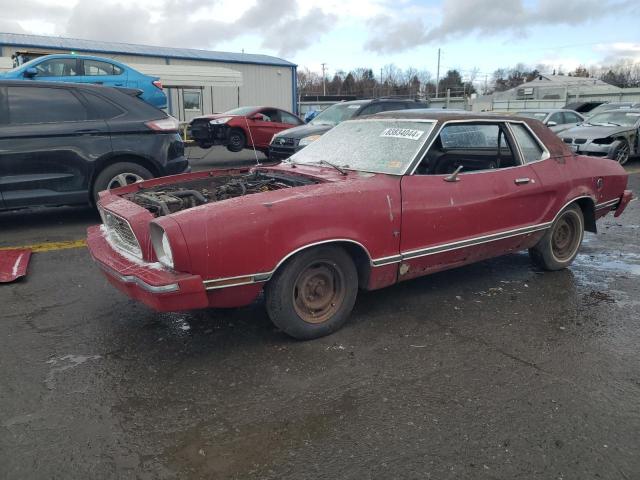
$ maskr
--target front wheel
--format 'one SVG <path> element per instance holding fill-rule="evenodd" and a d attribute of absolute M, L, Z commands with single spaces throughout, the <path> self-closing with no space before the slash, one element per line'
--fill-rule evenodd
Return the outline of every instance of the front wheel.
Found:
<path fill-rule="evenodd" d="M 265 292 L 267 312 L 273 323 L 287 334 L 297 339 L 306 340 L 325 336 L 340 328 L 347 321 L 355 302 L 358 286 L 358 274 L 353 261 L 346 251 L 337 246 L 324 246 L 301 252 L 288 261 L 273 277 L 266 286 Z"/>
<path fill-rule="evenodd" d="M 243 131 L 237 129 L 233 129 L 230 133 L 228 142 L 227 149 L 232 152 L 239 152 L 245 148 L 246 144 L 246 137 Z"/>
<path fill-rule="evenodd" d="M 625 138 L 619 141 L 619 142 L 612 153 L 612 158 L 616 160 L 620 165 L 626 164 L 629 159 L 630 153 L 630 147 L 628 142 Z"/>
<path fill-rule="evenodd" d="M 562 211 L 551 227 L 537 244 L 533 248 L 529 249 L 530 256 L 535 264 L 546 270 L 559 270 L 568 267 L 576 257 L 584 236 L 584 219 L 582 211 L 578 205 L 572 204 Z"/>

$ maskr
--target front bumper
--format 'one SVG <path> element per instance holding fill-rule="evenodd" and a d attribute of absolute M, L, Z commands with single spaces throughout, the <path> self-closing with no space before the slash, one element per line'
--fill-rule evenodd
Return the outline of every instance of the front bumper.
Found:
<path fill-rule="evenodd" d="M 284 160 L 288 158 L 300 150 L 305 147 L 286 145 L 276 145 L 272 144 L 269 146 L 268 157 L 271 160 Z"/>
<path fill-rule="evenodd" d="M 231 129 L 227 124 L 210 124 L 208 119 L 204 121 L 193 121 L 190 127 L 190 135 L 198 144 L 210 146 L 215 145 L 228 145 Z"/>
<path fill-rule="evenodd" d="M 154 264 L 150 264 L 142 261 L 136 262 L 130 260 L 119 253 L 108 243 L 99 225 L 88 228 L 87 245 L 94 260 L 102 270 L 110 283 L 127 295 L 142 302 L 157 311 L 174 311 L 189 310 L 208 307 L 209 302 L 201 276 L 174 272 Z"/>

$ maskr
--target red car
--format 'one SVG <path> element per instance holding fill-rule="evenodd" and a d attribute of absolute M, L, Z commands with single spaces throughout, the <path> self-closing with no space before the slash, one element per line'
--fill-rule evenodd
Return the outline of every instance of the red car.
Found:
<path fill-rule="evenodd" d="M 264 289 L 267 312 L 275 324 L 294 338 L 308 339 L 330 334 L 346 322 L 360 289 L 374 290 L 420 276 L 528 248 L 533 261 L 545 270 L 558 270 L 572 264 L 586 231 L 596 232 L 596 220 L 612 211 L 619 216 L 632 198 L 624 169 L 614 161 L 573 154 L 559 138 L 537 120 L 515 117 L 445 113 L 389 112 L 358 120 L 344 122 L 278 166 L 193 173 L 152 180 L 101 193 L 99 205 L 105 225 L 89 228 L 88 243 L 92 256 L 114 286 L 160 312 L 211 307 L 236 307 L 251 303 Z"/>
<path fill-rule="evenodd" d="M 292 113 L 280 109 L 268 107 L 241 107 L 219 114 L 197 117 L 190 122 L 190 135 L 201 148 L 208 148 L 214 145 L 223 145 L 233 152 L 238 152 L 245 148 L 255 149 L 267 154 L 271 140 L 275 134 L 287 129 L 304 124 L 302 120 Z"/>

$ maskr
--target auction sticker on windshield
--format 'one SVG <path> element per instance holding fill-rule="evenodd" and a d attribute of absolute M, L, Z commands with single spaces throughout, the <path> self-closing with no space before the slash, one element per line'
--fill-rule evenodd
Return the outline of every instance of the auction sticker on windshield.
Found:
<path fill-rule="evenodd" d="M 399 138 L 415 140 L 417 141 L 424 133 L 424 131 L 412 129 L 402 128 L 387 128 L 380 133 L 380 137 L 384 137 Z"/>

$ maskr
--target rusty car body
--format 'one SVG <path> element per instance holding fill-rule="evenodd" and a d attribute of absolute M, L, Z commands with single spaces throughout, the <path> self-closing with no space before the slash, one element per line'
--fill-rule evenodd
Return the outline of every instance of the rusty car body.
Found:
<path fill-rule="evenodd" d="M 88 243 L 91 254 L 114 286 L 159 311 L 242 306 L 254 301 L 264 289 L 268 315 L 285 333 L 304 340 L 332 333 L 347 320 L 359 289 L 376 290 L 405 280 L 528 248 L 534 262 L 550 271 L 568 266 L 575 258 L 585 230 L 596 232 L 596 220 L 613 210 L 618 217 L 632 198 L 624 169 L 615 161 L 576 155 L 542 123 L 532 119 L 484 114 L 418 112 L 386 112 L 363 119 L 344 122 L 278 166 L 192 173 L 148 181 L 102 193 L 98 204 L 105 224 L 88 229 Z"/>

